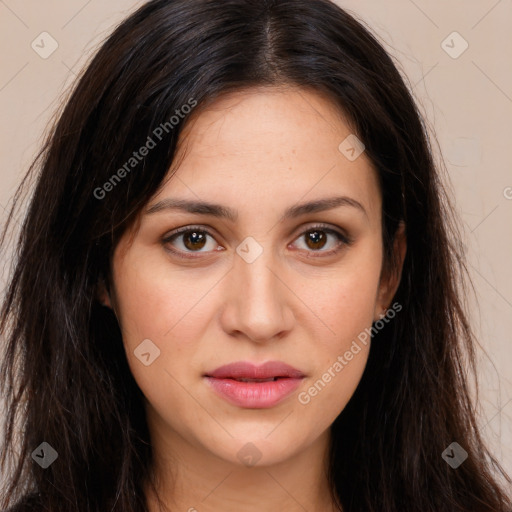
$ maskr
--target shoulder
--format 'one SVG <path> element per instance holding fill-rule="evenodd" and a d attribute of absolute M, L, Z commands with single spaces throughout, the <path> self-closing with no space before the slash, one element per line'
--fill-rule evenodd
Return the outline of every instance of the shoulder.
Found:
<path fill-rule="evenodd" d="M 34 493 L 35 494 L 27 494 L 15 504 L 6 510 L 1 512 L 44 512 L 46 509 L 42 505 L 40 501 L 39 495 Z"/>

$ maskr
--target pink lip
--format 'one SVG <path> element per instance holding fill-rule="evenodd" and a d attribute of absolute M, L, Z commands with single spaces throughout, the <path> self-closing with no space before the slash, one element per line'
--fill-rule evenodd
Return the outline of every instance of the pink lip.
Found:
<path fill-rule="evenodd" d="M 230 402 L 241 407 L 250 408 L 266 408 L 273 407 L 291 394 L 300 384 L 305 375 L 298 370 L 284 363 L 277 361 L 270 361 L 260 366 L 247 362 L 237 362 L 220 367 L 204 376 L 215 392 Z M 261 382 L 245 382 L 234 379 L 262 379 L 277 378 L 273 381 Z"/>

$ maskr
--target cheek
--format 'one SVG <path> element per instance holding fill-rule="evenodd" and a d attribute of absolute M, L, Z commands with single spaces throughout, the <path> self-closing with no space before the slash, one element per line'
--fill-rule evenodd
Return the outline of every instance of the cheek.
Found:
<path fill-rule="evenodd" d="M 322 336 L 318 331 L 310 360 L 315 362 L 313 371 L 307 382 L 298 395 L 298 403 L 304 408 L 303 412 L 316 423 L 316 429 L 322 430 L 328 427 L 343 410 L 358 386 L 367 362 L 370 346 L 370 330 L 373 316 L 375 297 L 375 279 L 367 274 L 365 280 L 351 276 L 338 280 L 322 295 L 321 304 L 318 315 L 330 329 L 322 328 Z"/>
<path fill-rule="evenodd" d="M 343 265 L 316 289 L 304 288 L 300 295 L 318 317 L 319 328 L 315 336 L 314 354 L 311 359 L 316 362 L 314 373 L 298 398 L 299 403 L 321 424 L 317 428 L 326 428 L 342 411 L 353 394 L 363 374 L 369 354 L 371 327 L 373 319 L 380 274 L 380 246 L 376 244 L 368 245 L 365 251 L 360 251 L 351 258 L 347 258 Z"/>
<path fill-rule="evenodd" d="M 197 340 L 202 340 L 202 326 L 196 312 L 200 307 L 194 305 L 202 295 L 199 284 L 190 287 L 190 279 L 185 280 L 185 272 L 166 275 L 160 272 L 157 267 L 152 267 L 151 271 L 147 268 L 125 272 L 120 284 L 116 289 L 122 299 L 117 302 L 122 313 L 121 328 L 126 355 L 131 372 L 138 386 L 146 398 L 151 411 L 158 410 L 157 417 L 163 416 L 165 424 L 174 424 L 177 418 L 188 418 L 188 421 L 205 421 L 188 392 L 188 379 L 197 372 L 194 366 L 198 345 Z"/>
<path fill-rule="evenodd" d="M 361 379 L 367 361 L 369 350 L 369 344 L 364 344 L 357 341 L 354 343 L 350 343 L 343 349 L 333 354 L 318 368 L 318 372 L 312 377 L 304 388 L 299 392 L 297 399 L 302 409 L 302 414 L 312 418 L 316 425 L 315 430 L 325 430 L 343 410 L 355 391 Z"/>
<path fill-rule="evenodd" d="M 173 269 L 163 257 L 152 260 L 144 254 L 134 255 L 117 267 L 116 296 L 124 340 L 129 345 L 146 338 L 163 341 L 178 336 L 183 339 L 191 336 L 190 330 L 197 330 L 199 326 L 198 312 L 201 308 L 201 303 L 208 291 L 213 289 L 219 277 L 215 272 L 195 272 L 193 276 L 190 269 Z"/>
<path fill-rule="evenodd" d="M 150 402 L 164 404 L 172 402 L 174 411 L 187 405 L 187 394 L 182 387 L 194 375 L 199 375 L 204 361 L 200 356 L 200 340 L 205 338 L 204 332 L 208 325 L 210 310 L 206 310 L 209 304 L 208 292 L 213 291 L 223 272 L 196 272 L 192 279 L 190 269 L 173 270 L 163 257 L 158 262 L 144 254 L 132 254 L 117 266 L 115 275 L 116 303 L 126 354 L 131 371 L 139 387 Z"/>
<path fill-rule="evenodd" d="M 317 317 L 320 328 L 318 332 L 317 341 L 324 354 L 330 356 L 341 351 L 366 328 L 371 326 L 374 315 L 379 284 L 380 270 L 380 246 L 376 243 L 369 243 L 348 255 L 339 267 L 318 279 L 313 287 L 311 281 L 304 285 L 299 292 L 302 300 Z M 311 324 L 311 319 L 306 323 Z"/>

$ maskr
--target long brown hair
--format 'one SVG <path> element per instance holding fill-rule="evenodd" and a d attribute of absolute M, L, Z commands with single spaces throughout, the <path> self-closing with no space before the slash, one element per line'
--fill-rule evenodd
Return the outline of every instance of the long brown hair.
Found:
<path fill-rule="evenodd" d="M 198 110 L 225 93 L 258 86 L 295 86 L 312 88 L 328 96 L 347 117 L 378 172 L 383 200 L 383 239 L 386 265 L 394 265 L 392 243 L 399 221 L 406 222 L 407 250 L 401 281 L 394 300 L 404 306 L 400 314 L 373 337 L 368 363 L 355 394 L 332 426 L 329 478 L 333 496 L 346 512 L 440 511 L 511 512 L 512 503 L 498 483 L 498 474 L 512 483 L 486 448 L 479 434 L 467 377 L 475 374 L 475 342 L 462 297 L 467 276 L 456 220 L 432 155 L 427 128 L 405 83 L 387 53 L 364 25 L 328 0 L 152 0 L 119 25 L 87 66 L 16 196 L 18 202 L 33 176 L 36 183 L 18 240 L 15 263 L 1 311 L 0 332 L 6 342 L 1 390 L 7 403 L 7 423 L 1 461 L 4 471 L 13 462 L 2 507 L 10 506 L 24 493 L 37 510 L 89 512 L 146 510 L 142 484 L 150 473 L 152 454 L 141 394 L 128 368 L 119 327 L 112 311 L 96 302 L 97 283 L 110 280 L 110 257 L 119 239 L 163 181 L 173 161 L 179 136 L 188 118 L 175 112 L 195 101 Z M 30 455 L 44 441 L 57 450 L 58 460 L 43 470 Z M 442 452 L 455 441 L 470 455 L 456 470 L 443 460 Z M 127 169 L 125 164 L 149 138 L 158 138 L 153 149 Z M 5 249 L 9 221 L 0 241 Z M 13 223 L 16 201 L 8 219 Z"/>

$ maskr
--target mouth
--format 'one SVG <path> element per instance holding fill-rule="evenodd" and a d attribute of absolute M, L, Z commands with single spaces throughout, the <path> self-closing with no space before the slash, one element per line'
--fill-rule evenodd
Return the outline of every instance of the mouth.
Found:
<path fill-rule="evenodd" d="M 237 362 L 220 367 L 213 371 L 203 375 L 213 391 L 232 404 L 239 407 L 256 409 L 273 407 L 289 396 L 300 384 L 305 377 L 303 373 L 290 365 L 277 361 L 271 361 L 259 366 L 246 362 Z"/>

